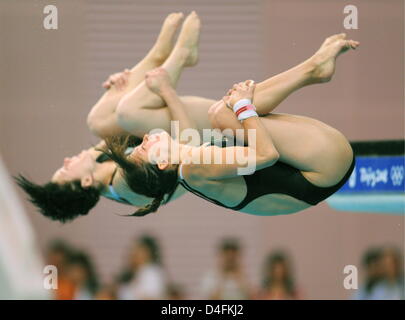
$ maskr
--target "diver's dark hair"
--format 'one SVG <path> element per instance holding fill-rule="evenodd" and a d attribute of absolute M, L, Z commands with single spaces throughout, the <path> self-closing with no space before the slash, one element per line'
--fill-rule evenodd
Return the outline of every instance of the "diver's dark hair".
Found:
<path fill-rule="evenodd" d="M 174 192 L 178 185 L 177 178 L 177 171 L 172 169 L 168 170 L 160 170 L 156 164 L 152 164 L 148 162 L 142 162 L 134 163 L 127 159 L 125 152 L 129 144 L 131 137 L 129 136 L 122 136 L 118 137 L 113 137 L 105 139 L 108 150 L 103 152 L 121 167 L 123 171 L 123 176 L 127 184 L 132 191 L 138 194 L 144 195 L 153 199 L 152 203 L 141 208 L 130 216 L 143 216 L 149 213 L 156 212 L 161 204 L 166 194 L 170 195 Z"/>
<path fill-rule="evenodd" d="M 81 215 L 85 215 L 98 203 L 100 196 L 100 190 L 95 187 L 82 188 L 80 180 L 62 184 L 60 184 L 49 182 L 43 185 L 38 185 L 21 175 L 14 177 L 17 183 L 28 195 L 30 200 L 39 210 L 45 217 L 65 223 L 70 221 Z"/>

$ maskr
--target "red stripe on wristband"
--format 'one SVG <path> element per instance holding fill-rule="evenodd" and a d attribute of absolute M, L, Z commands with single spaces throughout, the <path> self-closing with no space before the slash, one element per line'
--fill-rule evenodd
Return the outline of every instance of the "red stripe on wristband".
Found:
<path fill-rule="evenodd" d="M 240 108 L 240 109 L 235 112 L 235 114 L 237 117 L 243 112 L 249 110 L 256 110 L 255 106 L 251 104 Z"/>

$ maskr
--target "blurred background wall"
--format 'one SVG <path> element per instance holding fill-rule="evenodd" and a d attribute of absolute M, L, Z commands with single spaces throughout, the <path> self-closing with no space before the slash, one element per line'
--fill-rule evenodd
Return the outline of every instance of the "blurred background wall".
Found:
<path fill-rule="evenodd" d="M 102 92 L 101 84 L 110 74 L 131 66 L 141 59 L 155 41 L 164 17 L 171 12 L 197 10 L 202 20 L 203 26 L 200 49 L 200 64 L 184 73 L 179 86 L 180 93 L 219 98 L 233 83 L 250 78 L 261 80 L 290 68 L 312 55 L 326 37 L 334 33 L 347 32 L 349 38 L 361 41 L 361 47 L 339 59 L 335 76 L 332 82 L 303 89 L 286 100 L 276 111 L 314 117 L 339 129 L 351 140 L 396 139 L 403 137 L 404 39 L 403 1 L 277 0 L 167 0 L 68 1 L 19 0 L 0 2 L 0 97 L 0 152 L 11 174 L 24 173 L 36 181 L 45 182 L 66 156 L 77 152 L 98 141 L 86 128 L 86 115 Z M 24 202 L 42 249 L 53 237 L 63 238 L 90 251 L 103 278 L 108 280 L 123 263 L 130 241 L 143 232 L 150 232 L 158 237 L 163 247 L 165 264 L 171 277 L 184 286 L 190 296 L 197 296 L 197 287 L 203 271 L 216 263 L 215 254 L 217 241 L 225 236 L 235 236 L 241 240 L 244 250 L 244 262 L 250 281 L 257 285 L 264 255 L 274 248 L 285 248 L 294 259 L 297 281 L 306 299 L 346 299 L 353 293 L 343 288 L 343 267 L 348 264 L 359 265 L 362 252 L 370 246 L 386 243 L 404 248 L 404 217 L 384 215 L 335 212 L 324 203 L 295 215 L 264 218 L 226 211 L 192 195 L 187 195 L 156 213 L 141 219 L 118 217 L 115 213 L 123 214 L 133 212 L 129 208 L 104 200 L 88 215 L 66 225 L 49 221 L 38 214 L 28 202 Z M 359 11 L 359 30 L 344 30 L 342 23 L 344 18 L 343 7 L 349 4 L 356 5 Z M 45 30 L 42 25 L 44 16 L 43 9 L 48 3 L 58 6 L 59 30 Z"/>

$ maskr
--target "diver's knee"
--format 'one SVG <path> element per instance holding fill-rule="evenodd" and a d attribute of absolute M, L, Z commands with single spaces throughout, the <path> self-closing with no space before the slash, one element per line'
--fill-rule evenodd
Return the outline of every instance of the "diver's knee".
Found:
<path fill-rule="evenodd" d="M 222 101 L 217 101 L 217 102 L 211 105 L 208 110 L 208 118 L 211 124 L 212 128 L 217 128 L 218 126 L 218 117 L 220 110 L 221 106 L 220 102 Z"/>
<path fill-rule="evenodd" d="M 136 111 L 136 106 L 130 104 L 128 100 L 124 96 L 119 102 L 116 109 L 116 116 L 118 125 L 125 129 L 129 128 L 128 127 L 129 122 L 130 123 L 133 116 L 135 109 Z"/>
<path fill-rule="evenodd" d="M 210 117 L 217 117 L 221 115 L 227 108 L 225 104 L 222 100 L 220 100 L 218 101 L 212 105 L 211 106 L 208 111 L 209 118 Z"/>

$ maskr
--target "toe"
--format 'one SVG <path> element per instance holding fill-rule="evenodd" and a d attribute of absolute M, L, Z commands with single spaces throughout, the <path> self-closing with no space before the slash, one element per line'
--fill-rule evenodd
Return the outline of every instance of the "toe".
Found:
<path fill-rule="evenodd" d="M 341 39 L 345 39 L 347 35 L 346 33 L 341 33 L 337 36 Z"/>

